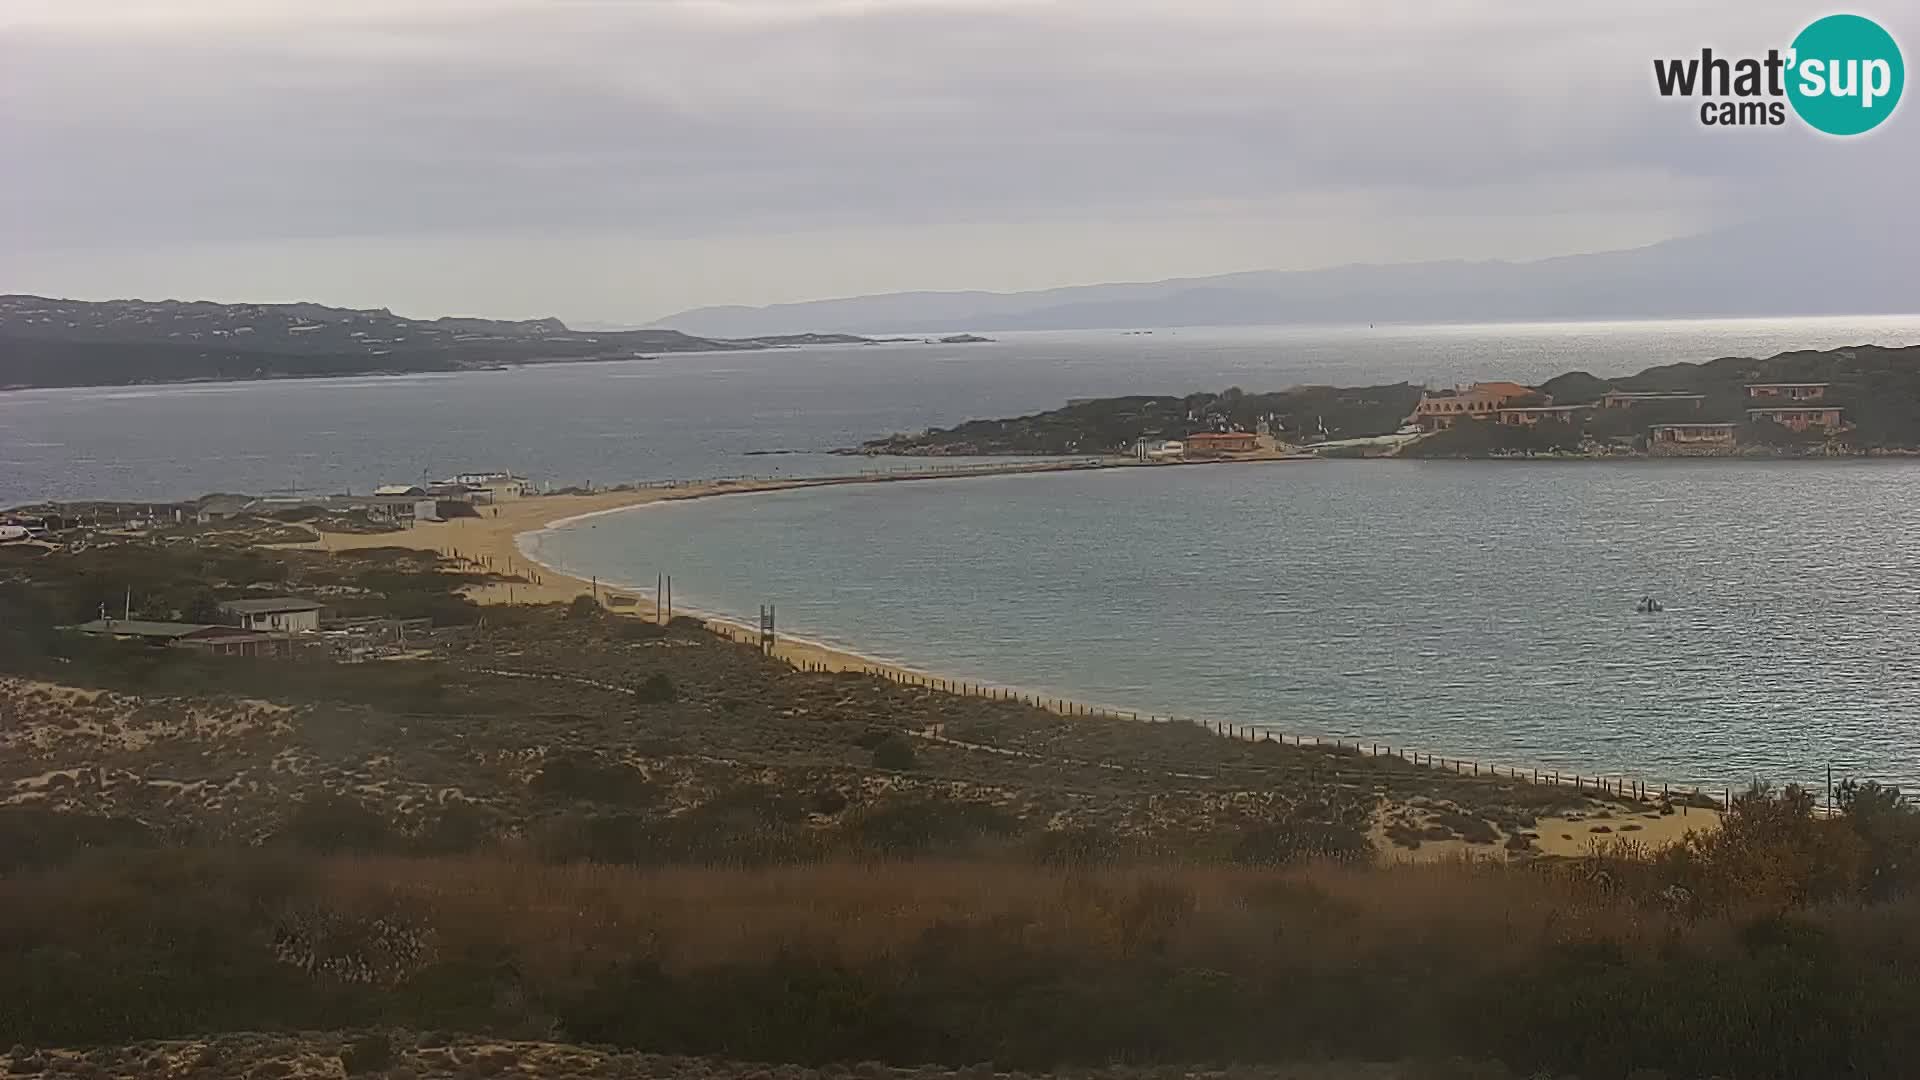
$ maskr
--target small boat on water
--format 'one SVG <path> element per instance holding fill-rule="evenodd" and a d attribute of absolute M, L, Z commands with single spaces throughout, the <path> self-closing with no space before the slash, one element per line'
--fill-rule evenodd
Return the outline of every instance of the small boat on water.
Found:
<path fill-rule="evenodd" d="M 1642 614 L 1664 612 L 1664 606 L 1657 600 L 1649 596 L 1643 598 L 1636 606 L 1636 612 Z"/>

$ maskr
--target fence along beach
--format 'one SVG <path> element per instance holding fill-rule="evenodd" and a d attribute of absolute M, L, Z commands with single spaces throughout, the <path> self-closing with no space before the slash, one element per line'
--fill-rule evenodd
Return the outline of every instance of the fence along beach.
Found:
<path fill-rule="evenodd" d="M 637 587 L 578 576 L 541 562 L 524 541 L 542 531 L 625 510 L 677 501 L 835 485 L 923 481 L 946 478 L 1142 466 L 1130 459 L 1081 458 L 1059 461 L 863 470 L 839 475 L 796 478 L 761 476 L 637 483 L 604 490 L 526 496 L 483 509 L 483 516 L 422 523 L 401 532 L 327 535 L 305 547 L 339 550 L 394 546 L 437 552 L 462 567 L 524 578 L 470 588 L 466 594 L 480 604 L 565 603 L 587 594 L 615 614 L 655 620 L 665 614 L 651 586 Z M 733 617 L 671 605 L 671 616 L 695 616 L 713 631 L 807 671 L 863 673 L 934 691 L 1016 702 L 1058 713 L 1124 722 L 1190 723 L 1223 737 L 1386 757 L 1469 776 L 1499 777 L 1571 788 L 1600 797 L 1640 801 L 1653 808 L 1668 803 L 1682 812 L 1647 821 L 1632 837 L 1650 844 L 1670 843 L 1690 828 L 1711 827 L 1737 792 L 1734 787 L 1700 788 L 1599 771 L 1572 773 L 1457 757 L 1439 751 L 1361 739 L 1328 738 L 1219 719 L 1141 713 L 1025 689 L 944 677 L 842 648 L 777 632 L 766 637 L 761 628 Z M 1548 852 L 1574 854 L 1586 849 L 1583 832 L 1571 851 L 1552 830 L 1556 822 L 1543 818 L 1539 845 Z"/>

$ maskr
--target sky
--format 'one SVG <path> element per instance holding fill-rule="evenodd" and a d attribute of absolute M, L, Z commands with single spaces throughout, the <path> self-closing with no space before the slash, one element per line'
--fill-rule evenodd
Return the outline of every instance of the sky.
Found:
<path fill-rule="evenodd" d="M 1619 0 L 1581 4 L 1524 0 L 80 0 L 0 0 L 0 291 L 66 296 L 325 302 L 419 315 L 558 316 L 573 322 L 635 324 L 705 304 L 761 304 L 920 288 L 1018 290 L 1071 284 L 1450 257 L 1525 258 L 1635 246 L 1738 222 L 1902 201 L 1920 160 L 1912 102 L 1870 136 L 1834 140 L 1801 128 L 1705 129 L 1692 104 L 1656 96 L 1654 57 L 1764 53 L 1828 10 L 1779 0 Z M 1920 41 L 1920 0 L 1879 0 L 1867 13 L 1904 41 Z"/>

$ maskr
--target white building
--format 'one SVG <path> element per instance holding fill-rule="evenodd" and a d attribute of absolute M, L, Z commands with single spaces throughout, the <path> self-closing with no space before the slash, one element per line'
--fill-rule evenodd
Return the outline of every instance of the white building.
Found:
<path fill-rule="evenodd" d="M 235 618 L 239 626 L 249 630 L 287 632 L 318 631 L 323 605 L 313 601 L 290 597 L 240 600 L 224 602 L 219 605 L 221 612 Z"/>
<path fill-rule="evenodd" d="M 522 497 L 532 490 L 529 481 L 508 471 L 485 471 L 481 472 L 462 472 L 445 483 L 461 485 L 490 493 L 490 501 Z"/>
<path fill-rule="evenodd" d="M 1184 454 L 1184 444 L 1179 441 L 1166 441 L 1142 437 L 1136 440 L 1134 451 L 1136 459 L 1144 461 L 1160 461 L 1183 458 Z"/>

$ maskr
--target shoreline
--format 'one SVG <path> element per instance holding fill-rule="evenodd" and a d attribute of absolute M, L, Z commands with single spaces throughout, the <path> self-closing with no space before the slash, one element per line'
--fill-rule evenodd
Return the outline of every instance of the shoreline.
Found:
<path fill-rule="evenodd" d="M 1153 466 L 1127 459 L 1101 461 L 1073 460 L 933 471 L 753 481 L 714 480 L 589 494 L 527 496 L 482 509 L 499 515 L 423 524 L 398 532 L 358 534 L 324 533 L 320 541 L 286 546 L 327 551 L 390 547 L 435 551 L 469 569 L 533 576 L 529 582 L 495 583 L 463 590 L 476 604 L 567 603 L 582 595 L 596 595 L 605 611 L 625 617 L 656 618 L 659 612 L 652 589 L 580 576 L 547 563 L 521 542 L 543 532 L 607 515 L 691 500 L 853 484 L 899 483 L 973 476 L 998 476 Z M 941 692 L 1004 697 L 1067 716 L 1102 716 L 1126 722 L 1190 722 L 1226 737 L 1342 747 L 1377 756 L 1382 747 L 1365 741 L 1301 736 L 1224 720 L 1168 716 L 1084 702 L 1031 689 L 948 678 L 936 672 L 842 646 L 781 633 L 771 655 L 803 670 L 864 673 Z M 1601 789 L 1631 793 L 1637 785 L 1621 775 L 1574 776 L 1466 761 L 1435 753 L 1413 752 L 1409 760 L 1468 775 L 1504 776 L 1597 794 Z M 1549 854 L 1584 854 L 1587 837 L 1578 820 L 1542 817 L 1539 848 Z M 1662 845 L 1680 840 L 1677 825 L 1714 827 L 1719 812 L 1696 807 L 1691 814 L 1645 819 L 1645 830 L 1634 834 L 1645 842 Z M 759 629 L 745 619 L 674 605 L 674 616 L 697 618 L 706 628 L 743 644 L 753 644 Z M 1452 845 L 1430 845 L 1418 852 L 1382 851 L 1386 857 L 1434 858 L 1452 851 Z M 1671 789 L 1677 806 L 1689 790 L 1708 796 L 1721 793 L 1689 787 Z M 1661 797 L 1658 785 L 1638 785 L 1651 801 Z M 633 601 L 616 606 L 607 603 L 609 593 Z M 1404 756 L 1409 748 L 1387 748 L 1389 755 Z M 1232 459 L 1184 464 L 1227 464 Z"/>
<path fill-rule="evenodd" d="M 536 577 L 528 582 L 496 583 L 464 590 L 478 604 L 567 602 L 596 592 L 596 579 L 563 570 L 539 559 L 520 542 L 537 534 L 608 514 L 690 500 L 856 484 L 909 483 L 969 477 L 1029 475 L 1114 469 L 1317 460 L 1277 455 L 1264 457 L 1148 464 L 1131 458 L 1078 457 L 1060 460 L 1010 462 L 1004 465 L 937 466 L 874 474 L 847 474 L 746 481 L 724 479 L 670 483 L 596 493 L 532 495 L 481 508 L 481 517 L 420 524 L 402 531 L 375 533 L 322 533 L 319 540 L 285 545 L 290 548 L 333 551 L 388 547 L 437 552 L 467 568 L 512 575 L 531 569 Z M 950 683 L 936 674 L 855 650 L 782 634 L 776 639 L 775 657 L 829 671 L 855 671 Z M 630 617 L 654 618 L 659 614 L 652 588 L 604 581 L 597 586 L 603 609 Z M 730 634 L 758 634 L 757 627 L 727 615 L 676 607 L 673 614 L 698 618 L 711 628 L 724 628 Z M 603 597 L 609 591 L 634 602 L 613 607 Z M 1066 704 L 1066 699 L 1020 690 L 1024 696 Z"/>
<path fill-rule="evenodd" d="M 212 376 L 128 382 L 0 384 L 0 394 L 44 390 L 117 390 L 154 388 L 367 378 L 383 379 L 426 375 L 449 376 L 474 373 L 499 372 L 573 364 L 613 364 L 658 361 L 668 357 L 724 355 L 814 349 L 861 349 L 873 346 L 995 343 L 995 339 L 982 339 L 977 342 L 947 342 L 919 337 L 907 338 L 873 338 L 843 342 L 828 341 L 754 344 L 758 339 L 701 338 L 708 341 L 724 342 L 724 348 L 663 349 L 631 356 L 591 356 L 512 360 L 446 368 L 388 369 L 318 373 L 290 373 L 235 377 Z M 292 353 L 262 353 L 267 356 L 299 356 Z M 769 342 L 787 335 L 772 335 Z"/>

